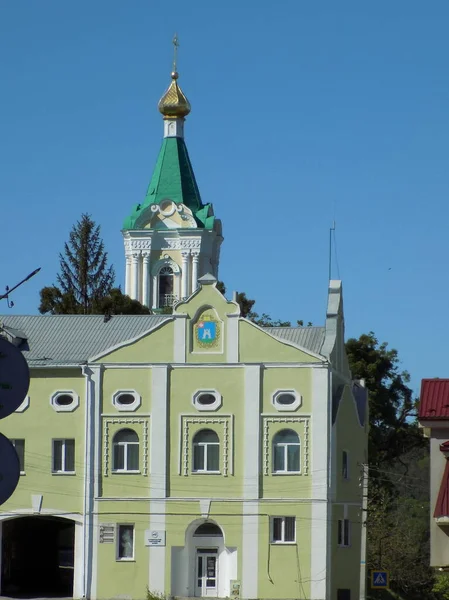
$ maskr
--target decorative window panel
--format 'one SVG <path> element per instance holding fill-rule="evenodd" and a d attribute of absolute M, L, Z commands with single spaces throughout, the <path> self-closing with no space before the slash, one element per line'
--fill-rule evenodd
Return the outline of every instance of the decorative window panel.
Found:
<path fill-rule="evenodd" d="M 140 425 L 142 429 L 141 443 L 142 453 L 142 474 L 147 477 L 148 473 L 148 460 L 149 456 L 148 445 L 149 441 L 148 438 L 149 422 L 148 418 L 126 417 L 121 418 L 104 418 L 103 423 L 103 474 L 106 478 L 109 474 L 113 449 L 112 440 L 115 431 L 111 434 L 110 427 L 118 425 L 122 426 L 133 425 Z"/>
<path fill-rule="evenodd" d="M 114 543 L 115 539 L 115 524 L 99 524 L 99 543 Z"/>
<path fill-rule="evenodd" d="M 270 424 L 300 424 L 302 427 L 302 431 L 297 431 L 301 441 L 301 474 L 305 475 L 309 475 L 309 417 L 289 416 L 273 416 L 263 415 L 263 472 L 265 476 L 271 474 L 270 453 L 270 449 L 275 431 L 274 433 Z"/>
<path fill-rule="evenodd" d="M 234 474 L 233 455 L 234 430 L 233 417 L 230 415 L 225 415 L 218 417 L 205 417 L 189 415 L 181 415 L 180 420 L 181 442 L 179 468 L 178 473 L 187 476 L 192 470 L 192 449 L 193 435 L 191 432 L 191 425 L 198 425 L 210 428 L 210 426 L 217 425 L 221 427 L 221 444 L 221 455 L 222 473 L 224 477 Z"/>

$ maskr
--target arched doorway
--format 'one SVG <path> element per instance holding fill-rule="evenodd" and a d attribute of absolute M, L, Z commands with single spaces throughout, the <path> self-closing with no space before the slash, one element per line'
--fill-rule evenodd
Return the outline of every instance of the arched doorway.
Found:
<path fill-rule="evenodd" d="M 64 518 L 45 516 L 26 516 L 3 521 L 2 530 L 1 594 L 13 597 L 30 597 L 37 596 L 60 597 L 68 597 L 73 595 L 75 523 Z"/>
<path fill-rule="evenodd" d="M 223 544 L 223 534 L 219 526 L 212 522 L 204 522 L 195 529 L 193 536 L 196 549 L 195 564 L 195 597 L 217 597 L 219 586 L 219 555 L 221 552 Z"/>

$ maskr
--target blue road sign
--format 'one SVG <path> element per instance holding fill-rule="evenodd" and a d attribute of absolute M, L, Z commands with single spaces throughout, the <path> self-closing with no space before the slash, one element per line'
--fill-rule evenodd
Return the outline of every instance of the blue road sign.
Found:
<path fill-rule="evenodd" d="M 388 571 L 380 570 L 371 570 L 371 589 L 389 589 L 389 575 Z"/>

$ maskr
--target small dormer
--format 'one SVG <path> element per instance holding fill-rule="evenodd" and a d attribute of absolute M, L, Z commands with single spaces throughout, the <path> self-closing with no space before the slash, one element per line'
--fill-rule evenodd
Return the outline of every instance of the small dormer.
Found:
<path fill-rule="evenodd" d="M 22 350 L 28 350 L 28 338 L 26 334 L 22 331 L 11 327 L 5 326 L 0 324 L 0 334 L 4 336 L 7 340 L 9 342 L 19 349 Z"/>

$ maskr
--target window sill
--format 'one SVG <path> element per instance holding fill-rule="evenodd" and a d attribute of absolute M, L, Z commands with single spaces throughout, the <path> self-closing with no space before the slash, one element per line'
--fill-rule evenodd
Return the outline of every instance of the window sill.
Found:
<path fill-rule="evenodd" d="M 278 471 L 276 472 L 272 472 L 271 475 L 276 476 L 284 475 L 291 476 L 300 475 L 302 474 L 301 471 Z"/>
<path fill-rule="evenodd" d="M 26 472 L 24 471 L 20 471 L 20 476 L 25 476 L 26 474 Z"/>
<path fill-rule="evenodd" d="M 52 475 L 58 476 L 63 475 L 67 475 L 72 476 L 76 475 L 76 472 L 74 471 L 52 471 Z"/>
<path fill-rule="evenodd" d="M 110 472 L 113 474 L 120 474 L 118 475 L 125 474 L 141 474 L 141 471 L 139 470 L 114 470 Z"/>
<path fill-rule="evenodd" d="M 349 544 L 338 544 L 338 548 L 345 549 L 351 548 L 351 545 Z"/>
<path fill-rule="evenodd" d="M 116 562 L 123 563 L 134 563 L 136 562 L 135 558 L 118 558 L 117 557 Z"/>
<path fill-rule="evenodd" d="M 272 544 L 270 545 L 281 545 L 292 546 L 296 545 L 296 541 L 273 541 L 273 539 L 270 543 Z"/>
<path fill-rule="evenodd" d="M 221 475 L 221 472 L 219 471 L 192 471 L 191 474 L 194 475 Z"/>

